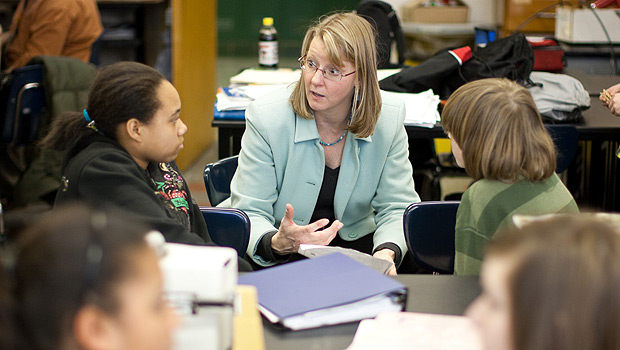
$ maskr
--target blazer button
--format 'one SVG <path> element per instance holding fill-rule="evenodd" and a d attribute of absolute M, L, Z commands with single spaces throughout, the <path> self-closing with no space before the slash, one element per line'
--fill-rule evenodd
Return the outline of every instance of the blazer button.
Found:
<path fill-rule="evenodd" d="M 348 236 L 350 238 L 356 238 L 359 236 L 355 233 L 349 233 Z"/>

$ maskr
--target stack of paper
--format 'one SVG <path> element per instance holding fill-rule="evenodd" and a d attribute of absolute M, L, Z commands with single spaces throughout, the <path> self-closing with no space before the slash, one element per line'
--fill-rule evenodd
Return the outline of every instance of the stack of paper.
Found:
<path fill-rule="evenodd" d="M 299 69 L 293 69 L 281 68 L 276 70 L 264 69 L 245 69 L 240 73 L 230 78 L 230 84 L 290 84 L 299 81 L 301 70 Z M 381 70 L 377 70 L 378 80 L 381 80 L 394 74 L 398 73 L 401 69 L 383 69 Z"/>
<path fill-rule="evenodd" d="M 275 84 L 273 85 L 253 85 L 234 87 L 223 87 L 219 88 L 216 97 L 217 98 L 216 107 L 217 111 L 232 111 L 245 110 L 249 103 L 258 98 L 270 92 L 286 86 L 287 85 L 279 85 Z"/>
<path fill-rule="evenodd" d="M 221 111 L 245 110 L 247 106 L 252 100 L 241 88 L 229 87 L 220 87 L 216 95 L 217 100 L 216 105 L 217 110 Z"/>
<path fill-rule="evenodd" d="M 287 86 L 299 80 L 301 70 L 283 69 L 271 70 L 245 69 L 240 73 L 230 78 L 231 87 L 222 87 L 218 89 L 216 106 L 214 115 L 228 119 L 244 119 L 244 113 L 240 112 L 246 109 L 250 102 L 270 92 Z M 432 128 L 441 119 L 437 108 L 441 99 L 430 90 L 420 93 L 404 93 L 388 92 L 397 96 L 405 102 L 406 108 L 405 124 Z M 382 79 L 399 71 L 398 69 L 390 70 L 377 70 L 378 77 Z M 218 112 L 231 112 L 220 115 Z"/>
<path fill-rule="evenodd" d="M 431 89 L 420 93 L 407 93 L 387 92 L 399 97 L 405 102 L 406 110 L 405 125 L 411 125 L 432 128 L 436 123 L 440 121 L 440 115 L 438 111 L 438 106 L 440 102 L 439 96 L 435 95 Z"/>
<path fill-rule="evenodd" d="M 384 79 L 401 71 L 403 69 L 399 68 L 396 68 L 398 69 L 378 69 L 377 72 L 378 80 L 380 81 Z"/>
<path fill-rule="evenodd" d="M 352 343 L 346 350 L 364 350 L 387 349 L 393 350 L 418 349 L 451 350 L 455 349 L 464 350 L 479 350 L 483 349 L 479 331 L 468 317 L 405 312 L 381 314 L 373 320 L 365 320 L 360 323 Z"/>
<path fill-rule="evenodd" d="M 240 73 L 230 78 L 230 84 L 288 84 L 299 81 L 301 69 L 291 69 L 281 68 L 275 70 L 265 69 L 267 70 L 255 69 L 245 69 Z"/>
<path fill-rule="evenodd" d="M 335 253 L 312 259 L 308 259 L 266 269 L 239 276 L 239 284 L 252 284 L 258 289 L 259 310 L 271 322 L 293 330 L 297 330 L 356 321 L 374 317 L 380 313 L 388 311 L 401 311 L 406 303 L 407 290 L 404 285 L 365 266 L 339 253 Z"/>
<path fill-rule="evenodd" d="M 298 250 L 298 253 L 309 258 L 315 258 L 326 255 L 335 253 L 337 252 L 343 254 L 356 261 L 367 266 L 380 273 L 387 274 L 394 265 L 393 263 L 383 259 L 376 258 L 371 255 L 352 249 L 334 246 L 326 246 L 306 244 L 301 244 Z"/>

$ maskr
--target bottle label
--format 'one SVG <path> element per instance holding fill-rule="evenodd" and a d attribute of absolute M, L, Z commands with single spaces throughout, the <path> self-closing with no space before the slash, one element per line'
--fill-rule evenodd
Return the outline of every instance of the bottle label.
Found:
<path fill-rule="evenodd" d="M 259 41 L 259 65 L 270 66 L 277 65 L 278 61 L 278 41 Z"/>

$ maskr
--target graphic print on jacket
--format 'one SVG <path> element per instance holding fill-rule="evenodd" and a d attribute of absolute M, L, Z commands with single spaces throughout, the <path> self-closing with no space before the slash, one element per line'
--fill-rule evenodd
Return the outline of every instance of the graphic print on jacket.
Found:
<path fill-rule="evenodd" d="M 164 163 L 152 164 L 149 165 L 149 176 L 152 180 L 155 187 L 155 194 L 162 202 L 168 213 L 175 218 L 186 227 L 190 227 L 189 209 L 188 192 L 184 180 L 177 170 L 169 163 Z"/>

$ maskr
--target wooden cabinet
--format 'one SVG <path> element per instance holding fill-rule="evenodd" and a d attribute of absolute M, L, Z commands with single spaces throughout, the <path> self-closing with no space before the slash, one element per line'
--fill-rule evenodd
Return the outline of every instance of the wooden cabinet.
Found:
<path fill-rule="evenodd" d="M 505 0 L 504 9 L 504 19 L 502 29 L 503 33 L 506 35 L 516 30 L 526 33 L 530 33 L 553 34 L 555 30 L 555 8 L 558 4 L 558 0 Z M 568 0 L 563 3 L 576 5 L 579 0 Z"/>
<path fill-rule="evenodd" d="M 217 32 L 216 27 L 217 19 L 216 0 L 171 0 L 172 14 L 172 68 L 173 82 L 180 95 L 182 103 L 181 117 L 188 127 L 188 131 L 185 135 L 184 149 L 178 157 L 177 162 L 181 168 L 185 168 L 198 158 L 205 149 L 215 141 L 215 131 L 211 126 L 216 90 L 216 68 Z"/>

